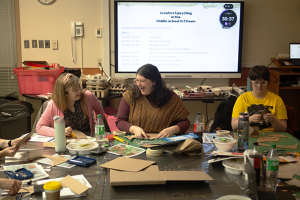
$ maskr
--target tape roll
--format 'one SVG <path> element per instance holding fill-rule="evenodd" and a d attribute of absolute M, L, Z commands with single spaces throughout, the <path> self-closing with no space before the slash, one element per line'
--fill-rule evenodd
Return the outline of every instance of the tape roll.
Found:
<path fill-rule="evenodd" d="M 124 131 L 113 131 L 114 136 L 115 135 L 119 135 L 124 136 L 126 135 L 126 132 Z"/>
<path fill-rule="evenodd" d="M 230 131 L 226 130 L 220 130 L 216 131 L 216 133 L 219 137 L 220 136 L 230 135 Z"/>
<path fill-rule="evenodd" d="M 151 156 L 158 156 L 162 155 L 162 154 L 164 151 L 164 149 L 160 148 L 147 148 L 146 155 Z"/>

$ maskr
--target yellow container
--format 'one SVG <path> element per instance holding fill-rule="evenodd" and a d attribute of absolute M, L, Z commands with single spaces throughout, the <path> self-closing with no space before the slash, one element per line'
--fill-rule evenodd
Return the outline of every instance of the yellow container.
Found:
<path fill-rule="evenodd" d="M 57 190 L 61 188 L 61 186 L 60 182 L 56 181 L 51 181 L 46 183 L 45 183 L 43 187 L 45 190 Z"/>

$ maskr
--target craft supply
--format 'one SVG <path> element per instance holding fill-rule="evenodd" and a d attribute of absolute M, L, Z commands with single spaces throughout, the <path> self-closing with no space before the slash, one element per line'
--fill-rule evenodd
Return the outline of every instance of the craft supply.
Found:
<path fill-rule="evenodd" d="M 217 131 L 216 132 L 217 136 L 223 136 L 230 135 L 230 131 L 226 130 L 219 130 Z"/>
<path fill-rule="evenodd" d="M 76 156 L 76 157 L 67 161 L 69 164 L 73 164 L 87 167 L 88 166 L 92 165 L 92 164 L 96 163 L 96 159 L 92 158 L 90 158 L 82 156 Z"/>
<path fill-rule="evenodd" d="M 115 135 L 119 135 L 124 136 L 126 135 L 126 132 L 124 131 L 113 131 L 114 136 Z"/>
<path fill-rule="evenodd" d="M 146 155 L 149 156 L 158 156 L 162 155 L 162 154 L 164 151 L 165 150 L 161 148 L 157 148 L 153 147 L 151 148 L 147 148 Z"/>
<path fill-rule="evenodd" d="M 61 186 L 60 182 L 56 181 L 52 181 L 45 183 L 43 187 L 45 191 L 46 195 L 46 199 L 49 200 L 59 200 L 60 198 L 60 191 L 62 186 Z"/>
<path fill-rule="evenodd" d="M 123 143 L 124 142 L 126 142 L 124 140 L 117 136 L 114 136 L 113 138 Z"/>
<path fill-rule="evenodd" d="M 33 173 L 28 170 L 24 168 L 21 168 L 15 171 L 4 171 L 4 173 L 10 177 L 12 179 L 22 180 L 31 178 L 35 175 Z"/>
<path fill-rule="evenodd" d="M 72 131 L 70 134 L 71 137 L 75 138 L 76 136 Z"/>

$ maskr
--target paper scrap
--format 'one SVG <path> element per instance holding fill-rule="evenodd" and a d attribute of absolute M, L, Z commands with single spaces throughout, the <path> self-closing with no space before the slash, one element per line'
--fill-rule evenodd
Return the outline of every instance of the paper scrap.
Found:
<path fill-rule="evenodd" d="M 290 138 L 282 134 L 272 134 L 270 135 L 264 135 L 267 137 L 277 137 L 288 138 Z"/>
<path fill-rule="evenodd" d="M 155 163 L 155 161 L 149 161 L 137 159 L 120 157 L 104 164 L 100 165 L 101 167 L 113 169 L 125 171 L 131 171 L 136 172 L 146 168 L 147 167 Z"/>
<path fill-rule="evenodd" d="M 298 149 L 298 143 L 297 143 L 293 145 L 283 146 L 285 145 L 276 145 L 277 148 L 281 148 L 292 149 Z M 260 143 L 259 142 L 259 146 L 263 146 L 270 147 L 271 145 L 270 144 Z"/>
<path fill-rule="evenodd" d="M 55 142 L 44 142 L 43 145 L 44 147 L 48 147 L 55 148 Z"/>
<path fill-rule="evenodd" d="M 259 137 L 257 141 L 258 143 L 265 142 L 279 142 L 280 140 L 280 138 L 278 137 L 271 137 L 261 136 L 263 137 Z"/>
<path fill-rule="evenodd" d="M 292 179 L 295 174 L 298 175 L 300 175 L 300 163 L 296 162 L 297 163 L 292 163 L 280 164 L 278 172 L 278 178 L 287 179 Z"/>
<path fill-rule="evenodd" d="M 70 188 L 71 191 L 79 195 L 89 189 L 88 188 L 88 187 L 80 182 L 73 178 L 69 175 L 67 176 L 61 180 L 60 181 L 63 187 L 67 187 Z"/>
<path fill-rule="evenodd" d="M 44 155 L 41 157 L 46 157 L 51 159 L 52 161 L 53 159 L 53 165 L 50 167 L 52 167 L 65 162 L 68 160 L 66 159 L 58 156 Z"/>
<path fill-rule="evenodd" d="M 294 178 L 288 181 L 286 181 L 284 182 L 290 185 L 294 185 L 300 187 L 300 181 Z"/>

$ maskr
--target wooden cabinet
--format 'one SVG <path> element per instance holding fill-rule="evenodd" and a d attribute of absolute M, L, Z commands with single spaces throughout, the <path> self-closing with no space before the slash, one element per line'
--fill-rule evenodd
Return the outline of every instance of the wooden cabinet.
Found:
<path fill-rule="evenodd" d="M 269 70 L 271 74 L 271 79 L 270 83 L 268 87 L 268 91 L 272 92 L 280 96 L 283 100 L 286 105 L 290 106 L 295 108 L 297 117 L 297 121 L 298 131 L 300 128 L 300 115 L 297 113 L 300 113 L 300 87 L 296 86 L 297 87 L 293 87 L 292 84 L 297 85 L 298 83 L 297 79 L 298 80 L 300 80 L 300 66 L 280 66 L 279 62 L 273 60 L 277 60 L 275 58 L 271 58 L 270 60 L 275 62 L 273 63 L 278 67 L 276 68 L 269 68 Z"/>

